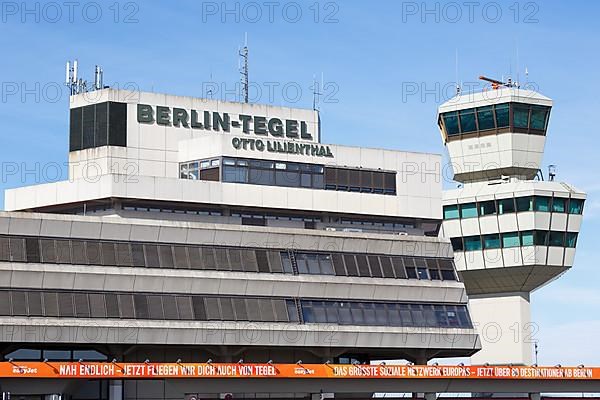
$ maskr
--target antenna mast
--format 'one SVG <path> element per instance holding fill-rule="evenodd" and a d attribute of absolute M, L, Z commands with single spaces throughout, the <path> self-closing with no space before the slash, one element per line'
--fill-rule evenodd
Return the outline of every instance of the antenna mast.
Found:
<path fill-rule="evenodd" d="M 321 83 L 320 87 L 315 75 L 313 75 L 313 110 L 318 110 L 320 109 L 316 106 L 320 103 L 320 96 L 322 95 L 321 91 L 323 88 L 323 73 L 321 73 Z"/>
<path fill-rule="evenodd" d="M 65 85 L 69 88 L 69 92 L 71 96 L 87 92 L 93 90 L 100 90 L 105 88 L 103 81 L 103 69 L 96 64 L 94 72 L 94 83 L 93 87 L 88 87 L 88 82 L 78 76 L 79 72 L 78 60 L 74 60 L 73 62 L 68 61 L 66 62 L 65 79 Z"/>
<path fill-rule="evenodd" d="M 241 96 L 244 103 L 249 103 L 249 78 L 248 59 L 248 55 L 247 34 L 246 32 L 245 37 L 244 47 L 240 50 L 238 50 L 239 55 L 241 58 L 239 61 L 239 68 L 241 76 L 242 91 Z"/>

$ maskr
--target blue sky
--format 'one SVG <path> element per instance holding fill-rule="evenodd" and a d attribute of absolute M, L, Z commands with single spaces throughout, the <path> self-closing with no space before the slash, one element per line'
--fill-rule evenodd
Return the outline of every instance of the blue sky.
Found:
<path fill-rule="evenodd" d="M 555 101 L 543 165 L 557 164 L 559 178 L 588 192 L 583 230 L 580 236 L 575 267 L 564 276 L 533 294 L 533 320 L 539 325 L 540 363 L 597 363 L 600 346 L 596 337 L 600 327 L 600 271 L 593 253 L 600 224 L 600 181 L 597 176 L 596 114 L 598 107 L 600 29 L 597 23 L 600 4 L 592 1 L 475 2 L 471 9 L 464 3 L 391 1 L 363 2 L 355 1 L 282 1 L 268 7 L 263 1 L 238 3 L 182 1 L 176 2 L 77 2 L 71 12 L 63 3 L 3 2 L 0 29 L 2 94 L 0 101 L 1 136 L 0 157 L 2 164 L 0 190 L 56 179 L 56 166 L 67 162 L 68 98 L 62 86 L 65 60 L 78 58 L 83 74 L 90 80 L 95 63 L 104 66 L 106 85 L 195 96 L 205 96 L 207 84 L 215 81 L 222 90 L 234 91 L 239 78 L 236 52 L 247 31 L 250 48 L 250 81 L 263 92 L 250 92 L 256 102 L 312 107 L 312 77 L 324 78 L 326 99 L 321 105 L 323 141 L 332 143 L 444 153 L 435 121 L 437 105 L 448 98 L 452 81 L 475 82 L 479 75 L 519 77 L 523 83 L 525 66 L 530 84 Z M 270 99 L 268 87 L 275 88 Z"/>

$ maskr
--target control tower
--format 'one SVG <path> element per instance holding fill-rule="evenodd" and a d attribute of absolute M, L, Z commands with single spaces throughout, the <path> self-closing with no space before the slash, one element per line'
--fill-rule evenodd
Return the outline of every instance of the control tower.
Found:
<path fill-rule="evenodd" d="M 518 84 L 479 77 L 491 83 L 491 88 L 480 92 L 460 94 L 438 107 L 438 123 L 444 144 L 448 151 L 455 180 L 461 183 L 457 188 L 443 192 L 443 224 L 441 235 L 451 238 L 457 268 L 466 287 L 473 320 L 481 336 L 483 349 L 471 358 L 477 364 L 530 364 L 534 363 L 533 350 L 538 328 L 531 320 L 530 293 L 560 276 L 573 265 L 578 235 L 582 221 L 585 193 L 566 183 L 556 181 L 554 167 L 550 167 L 547 177 L 540 170 L 552 104 L 552 100 L 534 91 L 521 89 Z"/>

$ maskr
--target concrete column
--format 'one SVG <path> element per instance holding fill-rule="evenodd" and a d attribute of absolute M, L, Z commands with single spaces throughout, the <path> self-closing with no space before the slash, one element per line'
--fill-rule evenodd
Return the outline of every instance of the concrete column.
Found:
<path fill-rule="evenodd" d="M 427 392 L 429 393 L 424 393 L 424 399 L 427 400 L 436 400 L 437 396 L 437 393 L 433 392 Z"/>
<path fill-rule="evenodd" d="M 529 399 L 532 400 L 541 400 L 541 394 L 539 393 L 529 393 Z"/>
<path fill-rule="evenodd" d="M 482 345 L 482 349 L 470 358 L 473 365 L 481 365 L 488 363 L 492 365 L 505 365 L 509 364 L 524 365 L 531 365 L 533 361 L 533 343 L 536 339 L 533 335 L 533 327 L 531 323 L 531 318 L 529 298 L 529 293 L 509 293 L 505 294 L 474 295 L 469 297 L 469 306 L 472 319 L 479 334 Z"/>

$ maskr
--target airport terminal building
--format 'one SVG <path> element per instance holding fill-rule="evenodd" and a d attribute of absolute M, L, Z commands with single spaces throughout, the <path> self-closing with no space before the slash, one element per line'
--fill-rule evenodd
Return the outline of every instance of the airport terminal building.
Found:
<path fill-rule="evenodd" d="M 344 146 L 322 143 L 318 111 L 107 89 L 71 96 L 69 132 L 69 180 L 6 191 L 4 212 L 0 212 L 0 353 L 5 362 L 38 361 L 173 363 L 308 363 L 367 364 L 375 360 L 405 359 L 420 365 L 435 357 L 471 356 L 482 347 L 470 316 L 466 288 L 457 272 L 450 240 L 440 236 L 443 214 L 440 155 Z M 65 399 L 182 399 L 197 395 L 216 398 L 235 389 L 226 388 L 209 394 L 195 380 L 65 380 L 5 380 L 0 391 L 11 392 L 12 398 L 39 399 L 54 393 Z M 295 397 L 309 397 L 312 393 L 296 393 Z M 234 397 L 251 396 L 234 392 Z"/>

